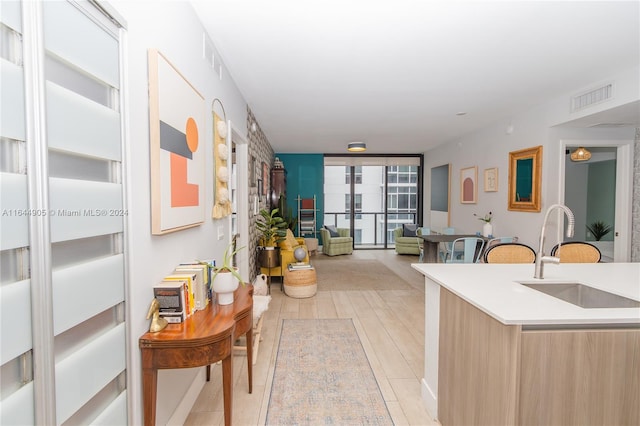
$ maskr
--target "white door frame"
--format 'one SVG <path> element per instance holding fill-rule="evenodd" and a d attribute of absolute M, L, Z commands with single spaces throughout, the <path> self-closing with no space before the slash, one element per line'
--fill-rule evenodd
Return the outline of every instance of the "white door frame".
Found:
<path fill-rule="evenodd" d="M 249 269 L 249 200 L 248 155 L 248 144 L 247 139 L 243 136 L 238 128 L 234 127 L 233 123 L 229 119 L 228 126 L 230 130 L 227 142 L 229 149 L 231 153 L 231 142 L 235 143 L 236 153 L 236 209 L 237 231 L 239 235 L 237 243 L 237 247 L 244 247 L 248 249 L 239 251 L 236 256 L 237 266 L 240 270 L 240 274 L 247 282 L 251 277 Z M 230 214 L 228 224 L 230 243 L 233 236 L 231 231 L 232 229 L 231 216 Z"/>
<path fill-rule="evenodd" d="M 564 204 L 565 194 L 565 158 L 567 149 L 580 146 L 587 147 L 616 147 L 616 193 L 614 241 L 614 262 L 629 262 L 631 254 L 632 197 L 633 171 L 633 140 L 560 140 L 559 165 L 559 186 L 558 191 L 560 203 Z"/>

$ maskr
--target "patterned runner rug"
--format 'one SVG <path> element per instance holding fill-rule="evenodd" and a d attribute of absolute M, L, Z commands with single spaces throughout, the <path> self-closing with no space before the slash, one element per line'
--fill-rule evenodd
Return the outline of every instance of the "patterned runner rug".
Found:
<path fill-rule="evenodd" d="M 370 365 L 351 319 L 284 319 L 282 327 L 266 421 L 266 425 L 394 425 Z"/>

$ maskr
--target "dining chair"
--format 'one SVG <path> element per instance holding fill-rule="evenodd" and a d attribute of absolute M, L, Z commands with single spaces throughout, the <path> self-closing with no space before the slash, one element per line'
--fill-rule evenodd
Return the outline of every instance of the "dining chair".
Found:
<path fill-rule="evenodd" d="M 423 262 L 424 256 L 424 243 L 421 238 L 418 240 L 419 254 L 419 258 L 418 262 Z M 430 228 L 426 227 L 421 227 L 417 229 L 417 235 L 429 235 L 431 232 Z"/>
<path fill-rule="evenodd" d="M 518 237 L 514 236 L 512 237 L 500 237 L 492 238 L 485 242 L 484 252 L 482 256 L 481 257 L 480 262 L 484 263 L 485 261 L 485 255 L 489 248 L 493 246 L 498 244 L 509 243 L 514 243 L 518 242 Z"/>
<path fill-rule="evenodd" d="M 486 247 L 487 249 L 492 246 L 497 244 L 510 243 L 514 243 L 518 242 L 518 237 L 513 236 L 515 237 L 498 237 L 489 239 L 487 243 L 486 242 Z"/>
<path fill-rule="evenodd" d="M 483 248 L 485 243 L 484 239 L 477 237 L 466 237 L 462 238 L 458 238 L 451 243 L 451 250 L 446 254 L 445 263 L 478 263 L 483 252 Z"/>
<path fill-rule="evenodd" d="M 575 241 L 571 241 L 558 244 L 552 248 L 551 255 L 559 258 L 561 263 L 598 263 L 601 259 L 601 252 L 597 247 L 587 242 Z"/>
<path fill-rule="evenodd" d="M 505 264 L 510 263 L 534 263 L 536 256 L 534 249 L 524 244 L 510 242 L 508 243 L 503 243 L 495 244 L 487 249 L 484 254 L 484 263 L 501 263 Z"/>
<path fill-rule="evenodd" d="M 447 256 L 450 251 L 452 244 L 452 242 L 445 242 L 440 244 L 439 254 L 442 259 L 443 262 L 447 262 L 446 261 Z M 448 228 L 443 228 L 440 233 L 444 235 L 451 235 L 455 234 L 455 228 L 453 227 L 446 227 Z"/>

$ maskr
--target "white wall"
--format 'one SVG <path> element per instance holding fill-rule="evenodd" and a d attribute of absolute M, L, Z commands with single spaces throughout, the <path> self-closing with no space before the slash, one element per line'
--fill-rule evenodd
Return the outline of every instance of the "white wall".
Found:
<path fill-rule="evenodd" d="M 575 92 L 567 94 L 530 110 L 515 114 L 482 130 L 453 141 L 449 141 L 424 153 L 424 174 L 425 226 L 429 225 L 430 197 L 430 172 L 432 167 L 451 163 L 451 225 L 463 232 L 475 233 L 480 231 L 483 223 L 472 215 L 493 212 L 494 236 L 518 236 L 520 241 L 537 249 L 540 229 L 547 207 L 559 201 L 559 167 L 565 156 L 560 147 L 561 140 L 634 140 L 635 128 L 604 128 L 594 129 L 561 127 L 557 125 L 586 115 L 585 111 L 575 116 L 568 114 L 569 96 L 580 91 L 579 87 Z M 507 211 L 507 193 L 508 189 L 509 151 L 543 145 L 541 213 Z M 618 97 L 594 108 L 590 113 L 616 107 L 639 98 L 638 81 L 637 77 L 639 70 L 635 69 L 612 76 L 609 81 L 615 81 L 618 89 Z M 478 166 L 478 204 L 460 204 L 460 169 L 472 166 Z M 485 168 L 499 168 L 498 192 L 483 192 L 483 173 Z M 557 232 L 554 225 L 548 227 L 547 240 Z M 508 135 L 507 128 L 513 125 L 513 132 Z M 547 242 L 547 252 L 553 243 Z"/>
<path fill-rule="evenodd" d="M 228 219 L 211 220 L 213 177 L 212 129 L 211 103 L 216 97 L 222 100 L 228 117 L 242 133 L 246 135 L 246 103 L 227 73 L 221 81 L 202 57 L 203 30 L 200 23 L 188 2 L 134 2 L 117 1 L 110 3 L 127 22 L 127 39 L 126 65 L 129 127 L 128 144 L 128 205 L 130 214 L 128 218 L 129 292 L 127 301 L 129 332 L 129 349 L 130 357 L 128 370 L 130 407 L 133 424 L 142 424 L 140 352 L 137 339 L 148 330 L 149 321 L 145 318 L 152 295 L 152 286 L 172 271 L 173 266 L 182 261 L 200 258 L 220 258 L 225 249 L 229 234 Z M 207 107 L 207 129 L 201 141 L 206 146 L 206 218 L 201 226 L 161 236 L 151 236 L 148 89 L 147 52 L 148 48 L 157 48 L 205 98 Z M 201 369 L 193 370 L 163 370 L 159 375 L 157 407 L 157 424 L 166 424 Z M 218 226 L 223 226 L 225 236 L 223 240 L 216 240 Z"/>

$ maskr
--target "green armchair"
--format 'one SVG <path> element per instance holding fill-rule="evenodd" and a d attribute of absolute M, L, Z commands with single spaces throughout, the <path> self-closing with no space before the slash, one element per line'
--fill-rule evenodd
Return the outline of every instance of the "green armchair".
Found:
<path fill-rule="evenodd" d="M 423 228 L 417 228 L 416 233 L 418 236 L 403 236 L 403 227 L 399 227 L 394 230 L 395 248 L 396 254 L 400 254 L 421 255 L 421 248 L 423 245 L 423 241 L 418 235 L 422 235 Z"/>
<path fill-rule="evenodd" d="M 349 229 L 343 228 L 337 228 L 336 230 L 339 236 L 332 237 L 326 228 L 322 228 L 320 231 L 322 239 L 323 249 L 323 254 L 331 256 L 346 254 L 353 254 L 353 239 L 350 235 Z"/>

